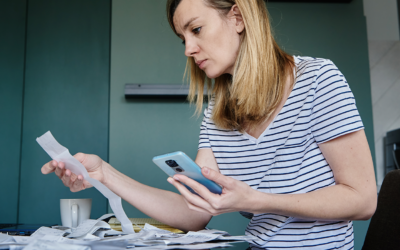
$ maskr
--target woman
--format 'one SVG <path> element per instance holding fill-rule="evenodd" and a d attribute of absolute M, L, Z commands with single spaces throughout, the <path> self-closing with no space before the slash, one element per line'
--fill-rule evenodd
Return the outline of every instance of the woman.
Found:
<path fill-rule="evenodd" d="M 364 220 L 371 217 L 376 208 L 376 188 L 372 160 L 360 117 L 355 106 L 354 98 L 345 79 L 332 62 L 328 60 L 305 57 L 292 57 L 280 49 L 272 37 L 266 8 L 263 0 L 168 0 L 167 7 L 168 18 L 173 30 L 183 41 L 190 71 L 191 88 L 189 98 L 197 103 L 197 111 L 201 110 L 203 102 L 202 93 L 206 81 L 212 96 L 201 126 L 199 148 L 196 161 L 205 176 L 223 186 L 223 195 L 212 194 L 202 185 L 182 175 L 177 175 L 167 180 L 179 190 L 181 195 L 143 185 L 119 172 L 96 156 L 79 153 L 75 157 L 82 162 L 92 177 L 100 181 L 128 202 L 151 217 L 182 230 L 198 230 L 205 227 L 213 215 L 237 211 L 252 218 L 245 232 L 259 237 L 251 244 L 256 248 L 349 249 L 353 247 L 353 230 L 351 220 Z M 51 161 L 43 166 L 42 171 L 45 175 L 53 171 L 74 192 L 90 187 L 90 183 L 66 170 L 62 162 Z M 181 183 L 188 185 L 201 196 L 193 195 Z M 191 220 L 180 220 L 182 216 Z"/>

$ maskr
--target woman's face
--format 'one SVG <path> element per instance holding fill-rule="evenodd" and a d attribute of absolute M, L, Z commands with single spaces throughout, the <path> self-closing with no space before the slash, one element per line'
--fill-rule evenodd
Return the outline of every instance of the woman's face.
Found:
<path fill-rule="evenodd" d="M 173 20 L 175 28 L 179 36 L 183 41 L 185 45 L 185 55 L 188 57 L 193 57 L 198 67 L 204 71 L 209 78 L 215 78 L 226 73 L 233 74 L 235 62 L 238 54 L 240 43 L 240 33 L 244 30 L 244 25 L 239 11 L 237 6 L 233 6 L 229 13 L 224 17 L 216 10 L 210 7 L 206 6 L 203 0 L 182 0 L 175 12 Z"/>

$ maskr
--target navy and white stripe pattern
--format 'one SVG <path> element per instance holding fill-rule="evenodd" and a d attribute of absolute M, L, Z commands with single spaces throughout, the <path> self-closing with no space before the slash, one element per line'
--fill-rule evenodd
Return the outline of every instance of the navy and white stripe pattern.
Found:
<path fill-rule="evenodd" d="M 306 57 L 295 57 L 297 72 L 295 85 L 285 105 L 269 126 L 258 139 L 254 138 L 246 133 L 236 131 L 220 129 L 213 124 L 212 117 L 213 99 L 205 111 L 200 133 L 199 148 L 211 148 L 217 161 L 221 173 L 246 183 L 258 191 L 277 194 L 293 194 L 310 192 L 336 184 L 330 167 L 319 149 L 318 144 L 364 128 L 356 106 L 354 97 L 343 75 L 330 60 Z M 259 238 L 251 244 L 254 248 L 269 249 L 285 249 L 289 248 L 314 249 L 353 249 L 353 227 L 351 221 L 328 221 L 306 220 L 275 214 L 266 213 L 254 215 L 245 232 Z"/>

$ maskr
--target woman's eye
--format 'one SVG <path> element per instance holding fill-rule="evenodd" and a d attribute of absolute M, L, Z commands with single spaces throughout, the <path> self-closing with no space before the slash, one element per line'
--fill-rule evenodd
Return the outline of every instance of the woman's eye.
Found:
<path fill-rule="evenodd" d="M 196 28 L 192 30 L 194 32 L 192 33 L 199 34 L 200 33 L 201 27 L 197 27 L 199 28 Z"/>

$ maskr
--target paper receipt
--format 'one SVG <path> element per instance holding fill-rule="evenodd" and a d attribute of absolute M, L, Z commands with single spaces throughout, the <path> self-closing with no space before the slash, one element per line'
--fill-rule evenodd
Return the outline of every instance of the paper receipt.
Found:
<path fill-rule="evenodd" d="M 121 222 L 121 226 L 124 233 L 129 234 L 135 234 L 132 224 L 126 215 L 122 207 L 121 198 L 109 189 L 103 184 L 97 180 L 90 177 L 85 167 L 76 159 L 70 154 L 68 149 L 58 143 L 53 136 L 49 130 L 45 134 L 35 140 L 39 143 L 39 144 L 49 155 L 53 159 L 59 162 L 63 162 L 66 168 L 77 175 L 81 175 L 108 199 L 111 207 L 117 219 Z"/>

